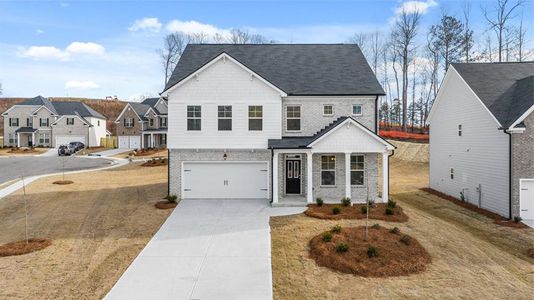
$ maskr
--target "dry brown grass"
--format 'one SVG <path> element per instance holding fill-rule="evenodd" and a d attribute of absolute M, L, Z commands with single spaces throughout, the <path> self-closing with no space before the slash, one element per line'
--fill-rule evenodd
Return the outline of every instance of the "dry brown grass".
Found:
<path fill-rule="evenodd" d="M 36 155 L 41 154 L 49 150 L 48 148 L 2 148 L 4 149 L 0 149 L 0 156 L 19 156 L 32 155 Z"/>
<path fill-rule="evenodd" d="M 398 161 L 393 159 L 391 163 L 391 189 L 395 199 L 410 218 L 408 222 L 394 224 L 404 233 L 416 238 L 431 256 L 432 262 L 428 267 L 427 271 L 409 276 L 382 278 L 368 278 L 336 272 L 317 265 L 308 255 L 308 243 L 314 236 L 329 229 L 337 223 L 346 228 L 364 225 L 366 220 L 319 220 L 302 215 L 271 218 L 273 282 L 274 299 L 368 299 L 415 298 L 420 299 L 437 298 L 456 299 L 460 298 L 477 299 L 531 299 L 534 292 L 534 259 L 527 256 L 527 249 L 534 247 L 534 229 L 514 229 L 496 225 L 491 219 L 419 190 L 428 183 L 428 165 L 424 163 Z M 392 224 L 382 221 L 372 221 L 389 228 Z"/>
<path fill-rule="evenodd" d="M 322 219 L 334 220 L 347 219 L 366 219 L 367 214 L 362 212 L 362 207 L 367 206 L 364 204 L 357 204 L 347 207 L 331 204 L 325 204 L 321 206 L 313 204 L 308 205 L 308 209 L 304 212 L 307 216 Z M 386 205 L 385 203 L 380 203 L 369 206 L 369 219 L 390 221 L 391 222 L 406 222 L 409 218 L 403 211 L 401 207 L 397 205 L 393 210 L 394 214 L 390 215 L 385 214 Z M 340 213 L 334 215 L 332 209 L 335 207 L 339 207 Z"/>
<path fill-rule="evenodd" d="M 10 256 L 21 255 L 41 250 L 51 245 L 53 242 L 47 239 L 37 238 L 32 238 L 30 239 L 7 243 L 3 245 L 0 245 L 0 257 Z"/>
<path fill-rule="evenodd" d="M 0 258 L 0 299 L 101 299 L 111 288 L 124 271 L 172 211 L 155 209 L 154 204 L 166 195 L 167 183 L 167 168 L 142 168 L 138 165 L 129 165 L 120 168 L 69 175 L 75 184 L 62 186 L 50 184 L 62 178 L 60 176 L 41 179 L 29 185 L 26 190 L 29 207 L 29 229 L 30 237 L 40 237 L 53 240 L 53 245 L 43 250 L 21 256 Z M 24 239 L 24 208 L 21 191 L 0 200 L 0 244 Z"/>

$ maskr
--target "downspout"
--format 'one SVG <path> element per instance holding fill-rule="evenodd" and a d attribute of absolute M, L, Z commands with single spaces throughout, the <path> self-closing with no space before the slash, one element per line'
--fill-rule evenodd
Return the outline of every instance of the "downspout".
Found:
<path fill-rule="evenodd" d="M 513 181 L 512 176 L 512 134 L 505 129 L 503 129 L 503 132 L 509 136 L 509 217 L 510 221 L 513 217 L 512 216 L 512 185 Z"/>
<path fill-rule="evenodd" d="M 378 136 L 379 130 L 379 123 L 378 106 L 378 101 L 379 97 L 377 94 L 375 101 L 375 134 L 377 134 Z"/>
<path fill-rule="evenodd" d="M 271 166 L 270 170 L 271 176 L 271 185 L 270 189 L 271 191 L 271 196 L 270 203 L 273 203 L 274 193 L 274 176 L 273 172 L 274 154 L 274 148 L 271 148 Z"/>
<path fill-rule="evenodd" d="M 388 171 L 388 194 L 389 192 L 388 198 L 389 200 L 389 195 L 391 195 L 390 184 L 390 159 L 395 153 L 395 149 L 393 149 L 391 154 L 388 155 L 388 167 L 387 165 Z"/>
<path fill-rule="evenodd" d="M 168 155 L 167 159 L 168 169 L 167 167 L 168 175 L 168 183 L 167 185 L 168 191 L 167 195 L 170 195 L 170 149 L 167 148 Z"/>

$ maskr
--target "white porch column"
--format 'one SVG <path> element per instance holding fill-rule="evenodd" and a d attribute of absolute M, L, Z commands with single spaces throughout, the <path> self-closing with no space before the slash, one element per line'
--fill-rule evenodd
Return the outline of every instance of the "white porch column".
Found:
<path fill-rule="evenodd" d="M 151 148 L 154 148 L 154 136 L 152 132 L 150 138 Z"/>
<path fill-rule="evenodd" d="M 273 186 L 272 189 L 272 202 L 274 203 L 278 203 L 279 187 L 280 189 L 278 182 L 279 182 L 278 178 L 279 174 L 278 167 L 279 162 L 278 159 L 279 153 L 276 151 L 273 152 L 272 172 L 273 176 L 272 181 Z"/>
<path fill-rule="evenodd" d="M 35 147 L 35 132 L 32 132 L 32 147 Z"/>
<path fill-rule="evenodd" d="M 389 191 L 389 161 L 388 163 L 389 157 L 389 153 L 390 152 L 386 151 L 382 153 L 382 165 L 383 169 L 382 174 L 383 179 L 382 186 L 382 199 L 383 203 L 388 201 Z"/>
<path fill-rule="evenodd" d="M 313 164 L 313 155 L 311 151 L 309 151 L 306 158 L 307 166 L 306 170 L 307 172 L 306 176 L 307 184 L 307 203 L 313 203 L 314 200 L 313 195 L 313 172 L 312 168 Z"/>
<path fill-rule="evenodd" d="M 17 147 L 20 147 L 20 133 L 17 133 Z"/>
<path fill-rule="evenodd" d="M 351 160 L 350 162 L 351 157 L 351 153 L 350 152 L 346 152 L 345 155 L 345 197 L 350 198 L 351 198 L 351 174 L 350 169 L 351 171 L 351 164 L 350 166 Z"/>
<path fill-rule="evenodd" d="M 141 133 L 141 143 L 140 147 L 141 149 L 145 148 L 144 143 L 144 135 L 145 134 Z"/>

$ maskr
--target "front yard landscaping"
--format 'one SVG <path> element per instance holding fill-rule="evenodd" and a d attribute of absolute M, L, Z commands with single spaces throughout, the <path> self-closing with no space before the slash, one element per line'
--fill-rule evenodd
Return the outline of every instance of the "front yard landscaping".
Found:
<path fill-rule="evenodd" d="M 304 214 L 271 218 L 273 290 L 275 299 L 378 299 L 407 298 L 426 299 L 430 298 L 513 299 L 531 299 L 534 292 L 534 258 L 529 257 L 529 249 L 534 247 L 534 230 L 525 228 L 511 228 L 495 224 L 492 219 L 421 190 L 428 183 L 428 164 L 410 161 L 400 161 L 393 158 L 391 162 L 390 185 L 392 196 L 410 219 L 403 223 L 390 223 L 382 220 L 369 222 L 370 227 L 377 222 L 384 231 L 398 226 L 399 232 L 398 238 L 407 235 L 416 240 L 427 252 L 432 262 L 423 270 L 409 276 L 367 277 L 340 272 L 317 264 L 311 253 L 310 240 L 319 237 L 337 225 L 344 229 L 352 228 L 356 231 L 366 224 L 364 219 L 350 219 L 328 220 L 312 218 Z M 337 252 L 338 243 L 333 244 L 337 248 L 327 253 L 341 257 L 360 245 L 362 250 L 369 250 L 366 244 L 350 245 L 350 240 L 338 241 L 348 245 L 347 253 Z M 370 259 L 379 258 L 382 253 L 379 246 L 374 245 L 379 255 Z M 366 252 L 359 251 L 359 255 L 367 255 Z M 368 228 L 370 233 L 377 229 Z M 388 264 L 380 264 L 381 269 Z M 332 240 L 336 238 L 333 233 Z"/>
<path fill-rule="evenodd" d="M 158 229 L 172 210 L 161 210 L 154 207 L 155 203 L 166 196 L 167 184 L 167 167 L 142 168 L 139 164 L 131 164 L 120 168 L 68 175 L 75 183 L 68 185 L 56 185 L 51 182 L 61 180 L 61 176 L 41 178 L 26 187 L 28 206 L 28 225 L 30 238 L 44 238 L 51 241 L 51 245 L 42 250 L 18 256 L 0 257 L 0 299 L 102 299 Z M 0 200 L 0 245 L 25 239 L 24 228 L 24 205 L 22 190 Z"/>
<path fill-rule="evenodd" d="M 315 204 L 308 205 L 308 209 L 304 212 L 307 216 L 320 219 L 336 220 L 345 219 L 366 219 L 367 215 L 367 204 L 357 204 L 350 206 L 344 206 L 333 204 L 324 204 L 320 206 Z M 385 203 L 370 204 L 368 213 L 369 219 L 382 220 L 394 222 L 407 222 L 408 217 L 403 211 L 401 207 L 397 205 L 393 207 Z"/>
<path fill-rule="evenodd" d="M 0 148 L 0 156 L 11 156 L 32 155 L 36 155 L 41 154 L 48 151 L 50 149 L 48 148 L 38 148 L 22 147 L 20 148 Z"/>

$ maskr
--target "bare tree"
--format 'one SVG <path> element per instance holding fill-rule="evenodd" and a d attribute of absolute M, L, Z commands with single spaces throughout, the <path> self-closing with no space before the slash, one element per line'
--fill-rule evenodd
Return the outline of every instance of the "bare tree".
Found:
<path fill-rule="evenodd" d="M 184 50 L 189 40 L 189 36 L 181 32 L 175 32 L 177 33 L 172 33 L 165 36 L 163 49 L 159 50 L 161 60 L 164 71 L 165 77 L 165 83 L 167 82 Z"/>
<path fill-rule="evenodd" d="M 526 1 L 522 0 L 516 0 L 515 3 L 510 3 L 510 0 L 497 0 L 497 3 L 494 9 L 493 13 L 488 12 L 487 8 L 483 8 L 483 14 L 490 27 L 489 29 L 494 31 L 497 37 L 498 49 L 498 61 L 502 62 L 504 46 L 505 46 L 505 37 L 507 25 L 508 21 L 515 18 L 514 11 Z"/>
<path fill-rule="evenodd" d="M 364 33 L 356 33 L 358 34 L 354 34 L 353 37 L 350 38 L 348 42 L 350 43 L 357 44 L 364 55 L 368 54 L 367 53 L 367 45 L 368 35 Z"/>
<path fill-rule="evenodd" d="M 249 43 L 250 39 L 250 35 L 248 31 L 246 31 L 239 29 L 232 29 L 230 32 L 229 42 L 233 44 L 245 44 Z"/>
<path fill-rule="evenodd" d="M 467 63 L 470 61 L 470 52 L 474 44 L 473 34 L 473 30 L 470 29 L 470 15 L 471 7 L 469 2 L 465 2 L 463 9 L 463 24 L 462 43 L 461 41 L 464 60 L 464 62 Z"/>
<path fill-rule="evenodd" d="M 407 11 L 403 10 L 399 15 L 393 26 L 392 33 L 392 43 L 396 45 L 396 49 L 400 58 L 402 67 L 402 126 L 404 131 L 407 131 L 407 108 L 408 86 L 408 67 L 410 62 L 413 58 L 413 53 L 415 50 L 416 46 L 414 45 L 421 18 L 421 14 L 417 11 L 409 14 Z"/>
<path fill-rule="evenodd" d="M 519 62 L 523 61 L 524 57 L 524 53 L 523 50 L 525 45 L 525 41 L 526 33 L 527 29 L 523 27 L 523 17 L 522 15 L 519 25 L 520 26 L 516 29 L 515 34 L 516 35 L 515 39 L 517 43 L 517 48 L 518 52 L 517 54 L 517 58 Z M 0 95 L 1 93 L 1 83 L 0 85 Z"/>

